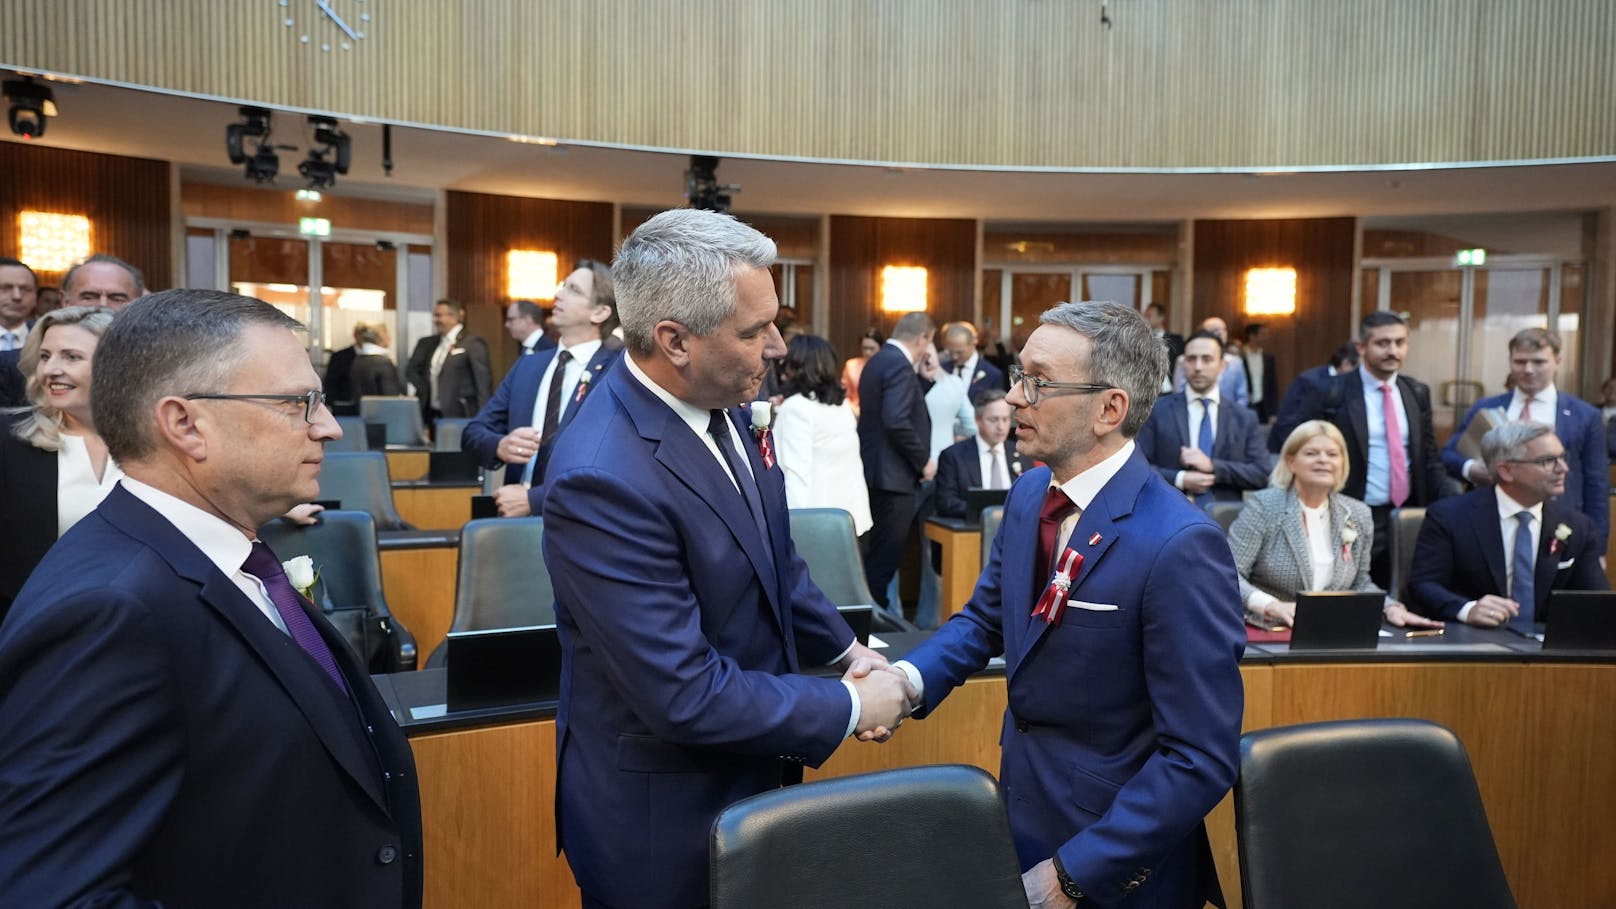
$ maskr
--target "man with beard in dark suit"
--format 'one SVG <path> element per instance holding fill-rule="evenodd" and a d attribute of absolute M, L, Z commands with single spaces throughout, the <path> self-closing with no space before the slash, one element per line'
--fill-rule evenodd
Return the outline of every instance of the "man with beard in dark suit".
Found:
<path fill-rule="evenodd" d="M 436 302 L 432 318 L 436 335 L 419 340 L 407 366 L 407 377 L 414 386 L 422 408 L 423 419 L 429 427 L 439 417 L 473 417 L 489 399 L 492 391 L 491 369 L 488 349 L 485 341 L 464 331 L 464 307 L 456 301 L 446 299 Z"/>

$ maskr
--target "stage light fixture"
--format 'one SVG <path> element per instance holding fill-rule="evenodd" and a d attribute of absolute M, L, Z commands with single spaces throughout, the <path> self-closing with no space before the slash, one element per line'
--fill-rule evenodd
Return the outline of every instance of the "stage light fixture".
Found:
<path fill-rule="evenodd" d="M 227 151 L 232 164 L 241 165 L 248 161 L 245 139 L 249 137 L 255 137 L 267 142 L 272 126 L 272 112 L 265 108 L 245 106 L 238 109 L 243 121 L 227 125 Z"/>
<path fill-rule="evenodd" d="M 275 151 L 275 146 L 268 142 L 259 143 L 257 151 L 252 157 L 246 160 L 245 176 L 259 183 L 273 182 L 278 173 L 279 159 Z"/>
<path fill-rule="evenodd" d="M 299 165 L 299 172 L 306 180 L 309 188 L 317 190 L 331 187 L 335 183 L 336 175 L 348 173 L 351 156 L 351 138 L 339 128 L 336 119 L 319 116 L 310 116 L 308 120 L 317 147 L 311 147 L 308 158 Z"/>
<path fill-rule="evenodd" d="M 721 184 L 717 182 L 716 169 L 721 159 L 714 156 L 692 155 L 690 168 L 685 172 L 686 196 L 689 207 L 724 213 L 729 213 L 732 199 L 730 193 L 741 191 L 741 186 L 734 184 Z"/>
<path fill-rule="evenodd" d="M 46 130 L 47 118 L 57 116 L 58 112 L 55 104 L 52 89 L 29 76 L 16 79 L 6 80 L 3 85 L 4 95 L 9 102 L 8 123 L 13 133 L 25 139 L 33 139 L 43 136 Z"/>

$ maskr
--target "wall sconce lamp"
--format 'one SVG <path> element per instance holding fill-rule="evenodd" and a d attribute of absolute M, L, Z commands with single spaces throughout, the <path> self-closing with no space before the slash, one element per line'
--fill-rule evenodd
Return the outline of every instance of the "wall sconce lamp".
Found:
<path fill-rule="evenodd" d="M 558 283 L 558 256 L 555 252 L 511 249 L 507 254 L 507 298 L 515 300 L 553 300 Z"/>
<path fill-rule="evenodd" d="M 927 269 L 922 267 L 885 266 L 881 272 L 881 310 L 885 312 L 914 312 L 925 311 L 927 307 Z"/>
<path fill-rule="evenodd" d="M 1293 267 L 1271 268 L 1250 268 L 1245 275 L 1245 314 L 1253 316 L 1291 315 L 1296 311 L 1296 272 Z"/>
<path fill-rule="evenodd" d="M 37 270 L 45 272 L 63 272 L 74 263 L 88 257 L 91 250 L 91 226 L 87 216 L 24 210 L 18 214 L 21 260 L 27 262 Z"/>

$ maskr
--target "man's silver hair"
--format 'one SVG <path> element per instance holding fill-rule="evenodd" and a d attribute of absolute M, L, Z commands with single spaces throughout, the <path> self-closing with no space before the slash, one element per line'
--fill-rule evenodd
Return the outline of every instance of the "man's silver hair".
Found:
<path fill-rule="evenodd" d="M 629 351 L 643 355 L 654 350 L 653 328 L 663 319 L 678 322 L 698 336 L 709 336 L 735 309 L 737 300 L 734 282 L 739 271 L 772 266 L 777 256 L 776 244 L 766 235 L 728 215 L 697 209 L 674 209 L 656 215 L 639 226 L 622 244 L 611 267 L 615 281 L 618 312 Z"/>
<path fill-rule="evenodd" d="M 1551 426 L 1534 421 L 1509 421 L 1501 424 L 1488 431 L 1483 437 L 1481 443 L 1482 458 L 1489 473 L 1496 481 L 1498 465 L 1511 460 L 1518 460 L 1524 457 L 1526 446 L 1534 440 L 1555 431 Z"/>
<path fill-rule="evenodd" d="M 1155 338 L 1147 321 L 1131 307 L 1113 302 L 1063 302 L 1042 314 L 1040 323 L 1068 327 L 1090 339 L 1087 381 L 1117 387 L 1128 393 L 1129 409 L 1120 429 L 1126 439 L 1134 437 L 1146 421 L 1167 374 L 1167 354 L 1165 346 Z"/>

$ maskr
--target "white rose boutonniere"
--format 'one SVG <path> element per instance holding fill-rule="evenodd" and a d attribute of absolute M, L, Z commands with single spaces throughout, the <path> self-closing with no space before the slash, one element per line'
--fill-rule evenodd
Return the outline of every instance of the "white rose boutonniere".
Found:
<path fill-rule="evenodd" d="M 768 401 L 755 401 L 749 403 L 750 415 L 750 425 L 755 434 L 759 434 L 772 426 L 772 404 Z"/>
<path fill-rule="evenodd" d="M 1569 526 L 1564 523 L 1559 523 L 1554 531 L 1554 539 L 1550 546 L 1550 554 L 1557 554 L 1565 548 L 1566 542 L 1572 535 L 1573 531 Z"/>
<path fill-rule="evenodd" d="M 319 574 L 315 567 L 311 556 L 298 556 L 281 564 L 291 585 L 303 596 L 312 601 L 313 589 L 318 580 Z"/>
<path fill-rule="evenodd" d="M 1344 544 L 1351 545 L 1358 539 L 1358 534 L 1355 528 L 1350 525 L 1346 525 L 1341 532 L 1341 537 Z"/>

